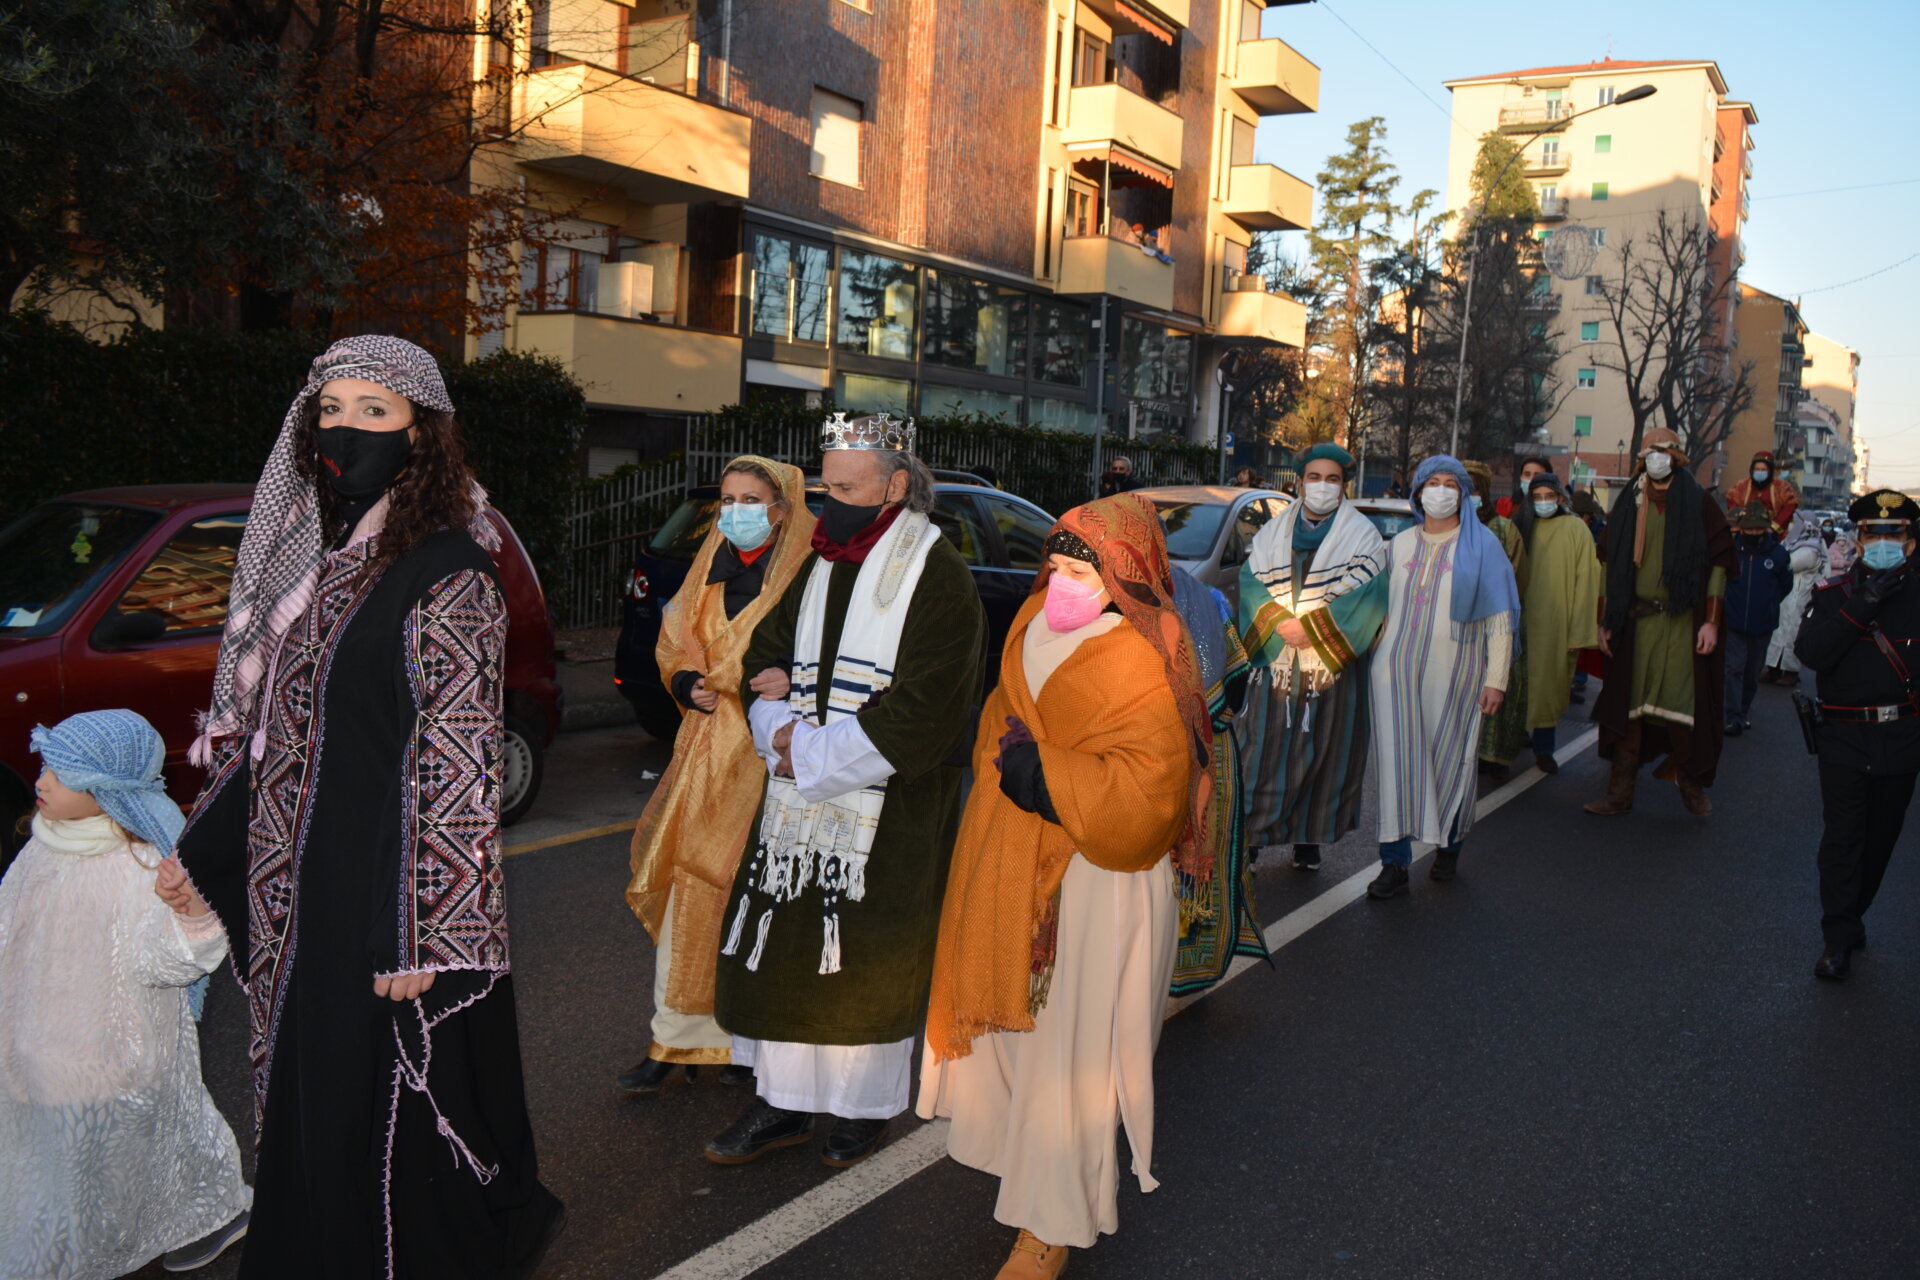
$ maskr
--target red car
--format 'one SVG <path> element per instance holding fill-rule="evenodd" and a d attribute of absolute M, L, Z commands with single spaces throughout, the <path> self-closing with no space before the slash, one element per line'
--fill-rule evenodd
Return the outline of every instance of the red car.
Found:
<path fill-rule="evenodd" d="M 195 733 L 194 716 L 207 705 L 235 558 L 251 505 L 251 485 L 172 485 L 103 489 L 73 494 L 44 503 L 0 530 L 0 837 L 8 854 L 21 842 L 16 823 L 31 807 L 38 762 L 28 748 L 29 729 L 87 710 L 124 707 L 144 715 L 166 739 L 168 791 L 183 804 L 195 795 L 201 776 L 185 757 Z M 506 519 L 490 507 L 486 513 L 501 533 L 502 548 L 494 554 L 510 612 L 505 679 L 506 747 L 502 801 L 503 821 L 514 822 L 530 808 L 540 787 L 543 755 L 561 721 L 551 619 L 533 565 Z"/>

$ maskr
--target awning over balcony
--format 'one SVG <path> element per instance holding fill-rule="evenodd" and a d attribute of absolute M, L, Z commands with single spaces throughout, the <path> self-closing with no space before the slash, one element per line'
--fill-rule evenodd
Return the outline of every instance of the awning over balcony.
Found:
<path fill-rule="evenodd" d="M 1132 27 L 1134 33 L 1149 35 L 1169 45 L 1175 44 L 1175 33 L 1158 19 L 1121 0 L 1114 0 L 1116 26 Z"/>
<path fill-rule="evenodd" d="M 1119 171 L 1109 175 L 1109 184 L 1116 187 L 1152 184 L 1171 189 L 1174 182 L 1172 171 L 1116 146 L 1098 146 L 1084 149 L 1071 148 L 1072 161 L 1077 169 L 1085 166 L 1089 169 L 1104 162 Z M 1086 176 L 1098 180 L 1097 172 L 1087 172 Z"/>

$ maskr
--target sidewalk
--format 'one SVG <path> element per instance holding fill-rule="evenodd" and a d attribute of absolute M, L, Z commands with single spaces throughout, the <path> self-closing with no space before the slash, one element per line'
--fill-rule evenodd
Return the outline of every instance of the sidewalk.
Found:
<path fill-rule="evenodd" d="M 565 732 L 629 724 L 634 722 L 634 713 L 613 682 L 613 653 L 619 632 L 615 627 L 557 633 L 555 642 L 560 655 L 556 673 L 566 701 L 560 731 Z"/>

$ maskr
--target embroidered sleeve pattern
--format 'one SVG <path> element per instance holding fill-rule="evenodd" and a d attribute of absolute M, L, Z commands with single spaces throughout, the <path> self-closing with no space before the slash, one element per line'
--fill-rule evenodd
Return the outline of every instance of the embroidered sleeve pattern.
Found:
<path fill-rule="evenodd" d="M 462 969 L 500 971 L 508 969 L 508 938 L 499 850 L 499 802 L 502 779 L 502 715 L 504 649 L 508 620 L 501 594 L 491 577 L 468 569 L 439 581 L 410 613 L 407 628 L 408 677 L 417 711 L 415 732 L 405 757 L 406 783 L 399 916 L 399 971 Z"/>
<path fill-rule="evenodd" d="M 1356 653 L 1345 635 L 1334 621 L 1331 608 L 1323 607 L 1307 612 L 1299 619 L 1306 631 L 1314 649 L 1329 671 L 1337 674 L 1356 660 Z"/>

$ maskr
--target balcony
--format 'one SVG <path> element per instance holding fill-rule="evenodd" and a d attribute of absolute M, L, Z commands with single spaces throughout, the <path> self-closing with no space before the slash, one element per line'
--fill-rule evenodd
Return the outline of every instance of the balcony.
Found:
<path fill-rule="evenodd" d="M 1312 226 L 1312 186 L 1271 164 L 1234 165 L 1230 172 L 1229 190 L 1222 211 L 1240 225 L 1250 230 L 1297 230 Z"/>
<path fill-rule="evenodd" d="M 1236 282 L 1238 287 L 1222 294 L 1221 318 L 1217 330 L 1217 337 L 1251 345 L 1278 345 L 1301 349 L 1305 344 L 1306 307 L 1286 294 L 1266 292 L 1262 278 L 1255 276 L 1240 276 Z"/>
<path fill-rule="evenodd" d="M 1320 69 L 1280 39 L 1262 39 L 1241 42 L 1237 51 L 1237 69 L 1230 82 L 1232 87 L 1259 115 L 1268 116 L 1318 111 Z"/>
<path fill-rule="evenodd" d="M 634 199 L 655 205 L 714 200 L 744 200 L 749 192 L 750 118 L 679 93 L 579 62 L 535 71 L 528 77 L 517 119 L 521 134 L 514 144 L 514 157 L 523 164 L 615 188 Z"/>
<path fill-rule="evenodd" d="M 566 312 L 520 315 L 513 325 L 513 349 L 555 357 L 585 385 L 588 403 L 598 406 L 684 412 L 712 412 L 739 399 L 742 371 L 742 344 L 737 337 L 597 314 Z"/>
<path fill-rule="evenodd" d="M 1568 199 L 1563 197 L 1543 197 L 1539 200 L 1540 212 L 1540 221 L 1556 221 L 1565 219 L 1568 215 Z"/>
<path fill-rule="evenodd" d="M 1530 176 L 1551 176 L 1564 174 L 1570 169 L 1570 153 L 1557 150 L 1552 150 L 1525 157 L 1522 162 L 1525 173 Z"/>
<path fill-rule="evenodd" d="M 1562 303 L 1562 295 L 1555 293 L 1527 294 L 1522 300 L 1522 309 L 1527 311 L 1552 313 L 1560 311 Z"/>
<path fill-rule="evenodd" d="M 1522 133 L 1555 132 L 1565 128 L 1568 121 L 1575 112 L 1570 103 L 1551 101 L 1499 108 L 1497 127 L 1500 133 Z"/>
<path fill-rule="evenodd" d="M 1072 88 L 1069 100 L 1069 120 L 1063 132 L 1063 141 L 1069 146 L 1117 142 L 1154 161 L 1176 170 L 1180 167 L 1184 124 L 1180 116 L 1114 83 Z"/>
<path fill-rule="evenodd" d="M 1064 243 L 1058 291 L 1064 294 L 1112 295 L 1165 311 L 1173 308 L 1174 266 L 1143 253 L 1138 246 L 1100 235 L 1068 238 Z"/>
<path fill-rule="evenodd" d="M 1157 19 L 1174 27 L 1184 29 L 1190 26 L 1191 0 L 1083 0 L 1088 6 L 1110 22 L 1119 23 L 1121 35 L 1143 30 L 1134 14 L 1150 19 Z"/>

